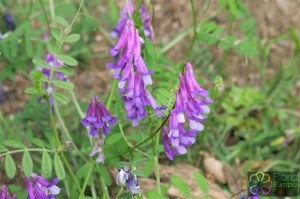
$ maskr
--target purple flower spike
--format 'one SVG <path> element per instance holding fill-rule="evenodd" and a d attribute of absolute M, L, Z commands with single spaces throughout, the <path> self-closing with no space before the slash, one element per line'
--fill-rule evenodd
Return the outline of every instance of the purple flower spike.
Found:
<path fill-rule="evenodd" d="M 185 68 L 185 72 L 179 75 L 180 83 L 180 89 L 176 93 L 176 100 L 174 108 L 170 111 L 169 128 L 165 126 L 163 129 L 163 141 L 166 154 L 169 159 L 173 160 L 174 156 L 187 153 L 186 146 L 192 145 L 195 141 L 198 132 L 204 130 L 203 121 L 208 118 L 203 114 L 207 114 L 211 111 L 207 105 L 214 102 L 206 97 L 208 97 L 208 92 L 199 86 L 195 79 L 193 72 L 192 66 L 190 63 L 186 63 Z M 188 126 L 188 130 L 184 129 Z M 186 121 L 189 121 L 187 126 Z"/>
<path fill-rule="evenodd" d="M 131 1 L 128 2 L 129 5 L 125 4 L 124 5 L 120 15 L 119 22 L 116 27 L 116 29 L 115 27 L 111 33 L 110 33 L 113 38 L 117 38 L 120 37 L 125 27 L 125 25 L 127 21 L 130 17 L 130 15 L 133 15 L 134 11 L 134 7 Z M 143 2 L 139 10 L 142 22 L 144 29 L 144 35 L 150 39 L 152 41 L 154 41 L 154 32 L 151 23 L 151 17 L 144 2 Z M 128 13 L 129 11 L 130 13 L 130 14 Z"/>
<path fill-rule="evenodd" d="M 27 178 L 26 180 L 28 195 L 28 199 L 50 199 L 54 198 L 59 194 L 61 189 L 55 185 L 60 181 L 56 178 L 55 178 L 50 181 L 49 181 L 38 175 L 34 173 L 33 172 L 31 178 Z"/>
<path fill-rule="evenodd" d="M 90 101 L 90 102 L 86 115 L 86 117 L 81 120 L 82 125 L 90 128 L 89 129 L 88 135 L 93 137 L 93 148 L 90 154 L 91 157 L 97 154 L 98 156 L 96 160 L 97 163 L 103 163 L 104 161 L 104 144 L 105 136 L 110 133 L 110 126 L 112 126 L 117 122 L 117 118 L 116 117 L 112 117 L 109 112 L 106 108 L 96 96 L 93 96 Z M 100 129 L 103 131 L 99 132 L 99 130 Z"/>
<path fill-rule="evenodd" d="M 110 54 L 118 59 L 118 60 L 107 65 L 107 68 L 114 69 L 113 77 L 119 81 L 118 85 L 119 89 L 119 93 L 125 95 L 121 98 L 125 103 L 125 108 L 128 112 L 126 118 L 132 121 L 132 126 L 137 126 L 142 119 L 148 115 L 148 114 L 145 108 L 147 106 L 152 106 L 156 113 L 157 117 L 163 117 L 162 110 L 166 109 L 166 106 L 159 107 L 149 91 L 145 87 L 152 84 L 151 71 L 148 71 L 147 67 L 141 55 L 141 43 L 140 39 L 139 32 L 134 26 L 134 22 L 130 19 L 128 19 L 123 30 L 119 39 L 115 46 L 110 50 Z"/>
<path fill-rule="evenodd" d="M 0 199 L 16 199 L 16 195 L 14 194 L 11 195 L 11 194 L 8 189 L 6 185 L 2 185 L 2 187 L 0 191 Z"/>
<path fill-rule="evenodd" d="M 110 129 L 109 127 L 115 124 L 117 120 L 115 117 L 112 117 L 106 108 L 96 96 L 93 96 L 90 101 L 90 104 L 87 111 L 86 117 L 81 120 L 82 125 L 84 126 L 88 126 L 89 128 L 89 136 L 93 136 L 95 138 L 99 137 L 98 130 L 101 129 L 104 136 L 110 133 Z"/>

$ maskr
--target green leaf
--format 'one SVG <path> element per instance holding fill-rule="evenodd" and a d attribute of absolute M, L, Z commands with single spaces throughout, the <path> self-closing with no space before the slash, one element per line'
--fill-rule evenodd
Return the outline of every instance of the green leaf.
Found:
<path fill-rule="evenodd" d="M 58 58 L 66 64 L 71 66 L 75 66 L 78 65 L 77 59 L 76 61 L 74 58 L 73 58 L 69 56 L 65 55 L 60 55 Z"/>
<path fill-rule="evenodd" d="M 69 75 L 70 76 L 75 74 L 75 72 L 70 68 L 66 66 L 61 66 L 63 67 L 59 67 L 54 69 L 56 72 L 60 72 L 66 75 Z"/>
<path fill-rule="evenodd" d="M 25 148 L 27 147 L 20 142 L 15 140 L 5 140 L 3 144 L 10 147 L 17 148 Z"/>
<path fill-rule="evenodd" d="M 42 160 L 41 167 L 43 176 L 47 178 L 47 177 L 51 177 L 52 171 L 52 161 L 48 153 L 49 152 L 44 151 L 42 156 Z"/>
<path fill-rule="evenodd" d="M 144 169 L 145 177 L 149 177 L 151 173 L 153 168 L 153 164 L 154 162 L 153 158 L 151 158 L 147 161 L 145 161 Z"/>
<path fill-rule="evenodd" d="M 27 94 L 29 94 L 33 95 L 38 94 L 38 90 L 37 92 L 36 88 L 32 87 L 28 87 L 30 88 L 26 88 L 24 92 Z"/>
<path fill-rule="evenodd" d="M 53 80 L 52 83 L 56 86 L 62 89 L 68 90 L 72 90 L 74 89 L 74 85 L 70 82 L 63 81 L 57 80 Z"/>
<path fill-rule="evenodd" d="M 186 196 L 190 196 L 190 191 L 191 191 L 189 187 L 186 182 L 184 182 L 182 178 L 178 176 L 171 176 L 170 179 L 171 183 L 183 194 Z"/>
<path fill-rule="evenodd" d="M 147 51 L 152 58 L 155 58 L 155 49 L 150 39 L 146 38 L 145 41 L 145 46 Z"/>
<path fill-rule="evenodd" d="M 121 139 L 122 137 L 123 136 L 119 133 L 114 133 L 116 134 L 110 134 L 112 135 L 108 136 L 105 142 L 106 142 L 106 145 L 111 145 L 115 143 Z"/>
<path fill-rule="evenodd" d="M 6 146 L 1 145 L 0 146 L 0 152 L 4 152 L 9 150 L 5 147 Z"/>
<path fill-rule="evenodd" d="M 101 174 L 101 176 L 102 176 L 104 180 L 106 185 L 111 185 L 112 183 L 112 181 L 109 173 L 107 169 L 103 164 L 99 164 L 99 170 Z"/>
<path fill-rule="evenodd" d="M 69 23 L 63 18 L 59 16 L 56 16 L 54 19 L 55 22 L 63 26 L 68 27 L 69 25 Z"/>
<path fill-rule="evenodd" d="M 65 178 L 65 170 L 62 163 L 60 158 L 58 154 L 56 153 L 55 152 L 54 161 L 54 167 L 57 177 L 62 180 Z"/>
<path fill-rule="evenodd" d="M 14 161 L 10 154 L 7 154 L 5 158 L 5 168 L 6 174 L 10 179 L 14 178 L 14 177 L 16 173 L 16 166 Z"/>
<path fill-rule="evenodd" d="M 30 155 L 28 151 L 25 151 L 22 159 L 22 168 L 24 172 L 25 176 L 29 177 L 29 175 L 30 177 L 33 170 L 33 163 Z"/>
<path fill-rule="evenodd" d="M 200 189 L 206 194 L 209 192 L 209 188 L 208 184 L 206 180 L 199 172 L 195 172 L 193 175 L 196 182 Z"/>
<path fill-rule="evenodd" d="M 43 59 L 37 58 L 35 58 L 31 61 L 35 64 L 33 65 L 44 68 L 50 68 L 49 64 L 45 61 Z"/>
<path fill-rule="evenodd" d="M 38 138 L 33 138 L 31 141 L 31 143 L 42 148 L 46 145 L 45 144 L 44 141 Z"/>
<path fill-rule="evenodd" d="M 28 57 L 32 57 L 33 55 L 33 50 L 32 43 L 29 38 L 28 36 L 26 37 L 25 38 L 25 45 L 26 53 Z"/>
<path fill-rule="evenodd" d="M 68 98 L 64 95 L 60 93 L 54 92 L 53 91 L 53 95 L 54 99 L 59 101 L 63 103 L 63 104 L 67 104 L 68 102 Z"/>
<path fill-rule="evenodd" d="M 48 40 L 47 46 L 46 46 L 48 51 L 53 54 L 57 54 L 56 53 L 57 46 L 55 40 L 51 39 L 50 40 L 49 42 Z"/>
<path fill-rule="evenodd" d="M 62 42 L 63 36 L 63 34 L 61 30 L 57 29 L 52 29 L 51 32 L 51 34 L 57 41 Z"/>
<path fill-rule="evenodd" d="M 68 36 L 67 36 L 64 41 L 68 43 L 74 43 L 78 41 L 81 37 L 79 34 L 72 34 Z"/>
<path fill-rule="evenodd" d="M 135 175 L 145 177 L 146 176 L 144 172 L 140 170 L 138 170 L 134 169 L 136 170 L 131 170 L 131 173 Z"/>

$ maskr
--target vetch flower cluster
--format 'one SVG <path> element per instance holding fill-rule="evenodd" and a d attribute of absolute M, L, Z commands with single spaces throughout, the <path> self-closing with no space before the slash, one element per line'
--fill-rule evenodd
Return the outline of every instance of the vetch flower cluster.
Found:
<path fill-rule="evenodd" d="M 129 1 L 128 4 L 129 5 L 125 4 L 124 5 L 120 15 L 119 21 L 117 25 L 113 30 L 110 35 L 114 38 L 120 37 L 121 34 L 125 26 L 127 21 L 134 12 L 134 7 L 131 1 Z M 152 19 L 148 11 L 144 1 L 143 2 L 139 11 L 144 29 L 144 33 L 146 37 L 147 37 L 151 40 L 154 41 L 154 32 L 151 23 L 151 19 Z"/>
<path fill-rule="evenodd" d="M 98 157 L 96 161 L 98 163 L 103 162 L 104 160 L 103 146 L 104 144 L 105 136 L 110 133 L 110 126 L 112 126 L 116 123 L 117 119 L 117 118 L 111 116 L 109 112 L 106 108 L 96 96 L 93 96 L 90 101 L 90 102 L 86 115 L 86 117 L 81 120 L 82 125 L 88 127 L 89 127 L 88 135 L 93 137 L 94 145 L 92 150 L 89 156 L 93 156 L 98 153 Z M 99 133 L 99 129 L 102 129 L 101 133 Z"/>
<path fill-rule="evenodd" d="M 9 191 L 7 186 L 6 185 L 2 185 L 2 187 L 0 191 L 0 199 L 16 199 L 16 195 L 15 194 L 11 194 Z"/>
<path fill-rule="evenodd" d="M 59 194 L 61 189 L 55 185 L 59 182 L 59 179 L 57 178 L 53 178 L 53 179 L 49 181 L 38 175 L 34 173 L 32 173 L 32 176 L 27 178 L 26 180 L 28 195 L 28 199 L 50 199 L 54 198 Z"/>
<path fill-rule="evenodd" d="M 121 168 L 117 171 L 116 176 L 116 183 L 117 185 L 126 186 L 127 190 L 133 195 L 141 193 L 140 192 L 140 186 L 138 184 L 137 177 L 130 172 L 131 171 L 124 169 L 126 168 Z"/>
<path fill-rule="evenodd" d="M 199 131 L 201 131 L 204 129 L 203 122 L 208 117 L 203 114 L 207 114 L 211 111 L 207 105 L 214 102 L 208 98 L 208 91 L 201 88 L 195 79 L 193 72 L 192 65 L 189 63 L 185 63 L 185 72 L 179 75 L 180 83 L 180 89 L 176 93 L 176 100 L 174 108 L 170 111 L 169 127 L 164 126 L 163 131 L 163 141 L 166 154 L 169 159 L 173 160 L 174 156 L 187 153 L 186 146 L 192 145 L 195 141 L 195 138 Z M 187 119 L 190 125 L 187 131 L 185 127 L 186 119 Z"/>
<path fill-rule="evenodd" d="M 128 19 L 120 37 L 120 38 L 114 47 L 110 51 L 110 56 L 120 56 L 116 63 L 114 62 L 107 65 L 107 68 L 114 69 L 113 77 L 119 81 L 118 85 L 119 89 L 119 93 L 125 95 L 121 98 L 125 103 L 125 108 L 128 112 L 126 118 L 132 121 L 132 126 L 137 126 L 142 119 L 148 115 L 147 111 L 145 109 L 146 106 L 152 106 L 156 113 L 159 118 L 163 116 L 162 110 L 166 108 L 165 106 L 159 107 L 150 93 L 145 87 L 152 84 L 152 80 L 150 75 L 152 72 L 148 70 L 144 61 L 141 55 L 141 41 L 139 34 L 139 30 L 135 29 L 134 22 L 130 19 Z M 127 84 L 127 87 L 124 86 Z"/>
<path fill-rule="evenodd" d="M 45 60 L 48 64 L 51 67 L 56 68 L 63 67 L 64 65 L 64 63 L 53 55 L 54 54 L 49 53 L 46 57 Z M 50 85 L 46 82 L 44 86 L 44 87 L 46 91 L 49 96 L 50 105 L 53 109 L 53 106 L 54 100 L 52 96 L 53 92 L 54 85 L 52 84 Z M 35 69 L 42 71 L 42 72 L 45 76 L 48 79 L 52 78 L 53 79 L 55 78 L 54 75 L 51 77 L 50 78 L 51 70 L 47 68 L 38 67 Z M 58 72 L 53 73 L 56 74 L 58 79 L 64 81 L 68 78 L 63 74 L 64 73 Z"/>

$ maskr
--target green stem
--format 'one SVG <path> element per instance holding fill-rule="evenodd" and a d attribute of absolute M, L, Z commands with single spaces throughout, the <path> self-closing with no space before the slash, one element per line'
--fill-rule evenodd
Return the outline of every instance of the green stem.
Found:
<path fill-rule="evenodd" d="M 0 119 L 2 122 L 4 126 L 7 130 L 10 135 L 14 138 L 16 138 L 14 133 L 9 126 L 5 120 L 1 111 L 0 112 Z"/>
<path fill-rule="evenodd" d="M 84 114 L 79 104 L 74 92 L 73 91 L 72 89 L 70 92 L 72 99 L 73 102 L 78 113 L 81 118 L 85 117 L 84 116 Z"/>
<path fill-rule="evenodd" d="M 189 59 L 194 46 L 195 42 L 197 38 L 197 16 L 195 7 L 194 0 L 190 0 L 191 5 L 192 9 L 193 25 L 193 36 L 192 41 L 188 50 L 185 57 L 186 57 L 186 61 L 187 60 Z"/>
<path fill-rule="evenodd" d="M 102 188 L 104 193 L 105 193 L 106 199 L 110 199 L 110 198 L 107 187 L 106 186 L 105 182 L 103 178 L 100 173 L 100 172 L 99 170 L 99 174 L 101 185 Z"/>
<path fill-rule="evenodd" d="M 81 195 L 84 195 L 85 190 L 89 181 L 93 170 L 96 163 L 97 162 L 93 161 L 92 165 L 91 165 L 87 174 L 87 178 L 86 176 L 85 181 L 81 190 Z M 80 199 L 80 197 L 78 198 Z"/>
<path fill-rule="evenodd" d="M 8 154 L 22 153 L 26 151 L 33 152 L 43 152 L 47 151 L 46 152 L 54 153 L 57 151 L 53 150 L 38 148 L 25 148 L 27 149 L 22 149 L 10 151 L 0 154 L 0 157 L 4 156 Z"/>
<path fill-rule="evenodd" d="M 60 126 L 62 130 L 65 134 L 68 140 L 69 139 L 71 141 L 73 141 L 73 140 L 66 127 L 62 118 L 61 117 L 59 109 L 56 104 L 55 102 L 54 104 L 55 112 L 58 120 L 60 124 Z M 75 142 L 73 142 L 72 145 L 72 146 L 82 159 L 86 162 L 90 161 L 83 155 L 82 154 L 77 146 Z"/>
<path fill-rule="evenodd" d="M 46 20 L 48 30 L 49 34 L 51 30 L 50 26 L 50 22 L 47 14 L 45 8 L 43 1 L 44 0 L 39 0 L 39 2 L 41 6 L 43 12 Z"/>
<path fill-rule="evenodd" d="M 161 190 L 160 177 L 159 165 L 159 161 L 158 159 L 159 153 L 157 153 L 157 155 L 155 150 L 154 162 L 155 160 L 156 172 L 156 180 L 157 190 L 159 194 L 161 194 Z M 160 134 L 158 133 L 157 132 L 156 139 L 156 148 L 158 147 L 160 138 Z"/>
<path fill-rule="evenodd" d="M 68 162 L 63 153 L 61 153 L 60 156 L 66 166 L 69 173 L 74 181 L 74 182 L 76 185 L 79 192 L 80 193 L 81 193 L 81 188 L 77 178 L 76 177 L 73 171 Z M 84 199 L 84 195 L 79 194 L 81 195 L 82 198 L 82 195 Z"/>
<path fill-rule="evenodd" d="M 114 92 L 115 89 L 117 84 L 117 80 L 114 80 L 112 86 L 111 90 L 109 94 L 108 99 L 107 99 L 105 104 L 107 109 L 109 110 L 113 96 Z"/>
<path fill-rule="evenodd" d="M 127 144 L 128 146 L 132 148 L 133 147 L 134 147 L 132 143 L 130 142 L 129 142 L 124 133 L 121 122 L 119 122 L 119 128 L 122 136 L 124 140 Z M 151 157 L 149 155 L 141 150 L 137 149 L 134 149 L 140 152 L 144 155 L 148 157 Z"/>
<path fill-rule="evenodd" d="M 168 120 L 170 116 L 170 114 L 168 114 L 168 115 L 165 119 L 155 131 L 147 138 L 134 146 L 129 150 L 126 151 L 116 156 L 115 156 L 108 160 L 108 161 L 119 157 L 124 155 L 130 152 L 131 152 L 137 148 L 153 138 L 162 128 Z"/>
<path fill-rule="evenodd" d="M 60 145 L 60 141 L 58 133 L 56 126 L 52 109 L 49 98 L 48 97 L 47 101 L 49 113 L 53 131 L 56 139 L 57 145 L 58 148 Z M 81 188 L 77 179 L 73 171 L 68 162 L 63 153 L 61 153 L 60 156 L 62 159 L 64 163 L 67 168 L 67 169 L 74 181 L 74 182 L 76 185 L 79 192 L 80 194 L 81 192 Z"/>

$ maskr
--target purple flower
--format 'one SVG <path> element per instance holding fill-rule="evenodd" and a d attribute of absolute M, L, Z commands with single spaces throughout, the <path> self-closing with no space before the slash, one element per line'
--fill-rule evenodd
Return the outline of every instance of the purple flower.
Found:
<path fill-rule="evenodd" d="M 116 27 L 116 29 L 115 27 L 111 33 L 111 36 L 114 38 L 116 38 L 120 36 L 125 26 L 127 19 L 129 19 L 128 9 L 130 10 L 130 14 L 133 14 L 134 10 L 134 8 L 132 2 L 128 1 L 129 5 L 125 4 L 124 5 L 122 11 L 121 10 L 119 21 Z"/>
<path fill-rule="evenodd" d="M 11 15 L 8 11 L 6 11 L 3 16 L 3 18 L 6 23 L 6 29 L 10 31 L 12 31 L 16 29 L 16 26 L 13 19 Z"/>
<path fill-rule="evenodd" d="M 64 66 L 64 63 L 60 60 L 56 58 L 55 57 L 53 54 L 49 53 L 46 57 L 45 60 L 49 65 L 51 67 L 58 68 Z M 42 71 L 42 72 L 47 78 L 48 80 L 50 77 L 50 69 L 47 68 L 37 67 L 38 70 Z M 63 73 L 59 72 L 56 72 L 57 76 L 59 80 L 66 80 L 66 78 Z M 55 62 L 55 67 L 54 65 Z"/>
<path fill-rule="evenodd" d="M 104 152 L 103 152 L 105 136 L 110 133 L 110 126 L 112 126 L 116 123 L 117 119 L 116 117 L 112 117 L 109 112 L 106 108 L 96 96 L 93 96 L 90 101 L 90 102 L 86 115 L 86 117 L 81 120 L 82 125 L 90 128 L 89 129 L 88 135 L 93 137 L 94 140 L 92 152 L 91 150 L 90 155 L 91 157 L 98 153 L 98 156 L 96 160 L 97 163 L 101 163 L 104 162 Z M 102 129 L 101 134 L 99 134 L 99 129 Z"/>
<path fill-rule="evenodd" d="M 50 53 L 46 56 L 45 61 L 50 65 L 48 66 L 56 68 L 64 66 L 64 63 L 60 60 L 56 58 L 55 57 L 53 54 Z M 44 86 L 45 89 L 49 97 L 50 103 L 50 105 L 53 109 L 54 100 L 52 96 L 53 92 L 54 85 L 52 84 L 50 85 L 46 82 Z M 42 72 L 48 80 L 49 78 L 50 80 L 50 76 L 51 70 L 47 68 L 38 67 L 35 69 L 42 71 Z M 56 74 L 58 79 L 63 81 L 67 79 L 67 78 L 64 74 L 60 72 L 53 73 Z M 52 80 L 53 79 L 55 78 L 53 74 Z M 41 100 L 41 98 L 38 99 Z"/>
<path fill-rule="evenodd" d="M 0 191 L 0 199 L 16 199 L 16 195 L 14 194 L 11 195 L 11 194 L 8 189 L 6 185 L 2 185 L 2 187 Z"/>
<path fill-rule="evenodd" d="M 149 38 L 152 41 L 154 41 L 154 33 L 151 23 L 151 19 L 152 19 L 149 13 L 145 4 L 145 2 L 143 2 L 140 8 L 140 14 L 142 21 L 142 23 L 144 27 L 144 32 L 145 36 Z"/>
<path fill-rule="evenodd" d="M 165 126 L 163 129 L 163 141 L 166 154 L 169 159 L 173 160 L 174 156 L 187 153 L 186 146 L 192 145 L 195 141 L 195 137 L 197 136 L 198 132 L 204 130 L 203 121 L 208 118 L 203 114 L 207 114 L 211 111 L 207 105 L 214 102 L 206 97 L 208 97 L 208 92 L 199 86 L 194 77 L 192 66 L 190 63 L 185 63 L 185 72 L 179 75 L 180 83 L 180 89 L 176 93 L 176 100 L 174 108 L 170 111 L 169 128 Z M 185 126 L 187 120 L 189 124 L 187 131 Z"/>
<path fill-rule="evenodd" d="M 97 163 L 103 163 L 104 161 L 104 145 L 105 135 L 102 135 L 102 139 L 99 138 L 101 137 L 94 138 L 93 142 L 94 140 L 93 148 L 89 155 L 92 157 L 97 154 L 98 156 L 96 160 Z"/>
<path fill-rule="evenodd" d="M 61 189 L 55 185 L 59 182 L 58 178 L 54 178 L 50 181 L 48 181 L 42 177 L 34 173 L 33 172 L 31 178 L 27 178 L 26 180 L 28 195 L 28 199 L 50 199 L 55 198 L 55 196 L 59 194 Z"/>
<path fill-rule="evenodd" d="M 117 173 L 116 176 L 116 184 L 119 185 L 125 185 L 127 180 L 130 178 L 128 177 L 132 174 L 129 171 L 123 168 L 120 168 Z"/>
<path fill-rule="evenodd" d="M 111 33 L 111 36 L 114 38 L 120 37 L 124 28 L 126 24 L 126 22 L 134 12 L 134 7 L 131 1 L 129 1 L 128 4 L 129 5 L 125 4 L 124 5 L 120 15 L 119 22 L 116 27 L 116 29 L 115 27 Z M 144 2 L 143 2 L 139 10 L 143 26 L 144 26 L 144 32 L 145 36 L 149 38 L 150 40 L 154 41 L 154 33 L 153 29 L 151 25 L 151 17 Z M 130 12 L 130 15 L 129 14 L 128 12 Z"/>
<path fill-rule="evenodd" d="M 139 186 L 137 181 L 137 177 L 131 174 L 126 182 L 126 187 L 129 192 L 131 192 L 131 194 L 136 195 L 134 194 L 139 194 L 140 192 L 140 186 Z"/>
<path fill-rule="evenodd" d="M 117 171 L 116 176 L 116 184 L 119 185 L 126 186 L 127 190 L 133 194 L 133 195 L 141 193 L 140 192 L 140 186 L 138 184 L 137 177 L 134 175 L 128 170 L 124 168 L 121 168 Z"/>
<path fill-rule="evenodd" d="M 155 101 L 151 94 L 146 88 L 147 85 L 152 85 L 151 73 L 153 72 L 148 70 L 144 61 L 141 55 L 141 43 L 139 35 L 139 31 L 134 27 L 134 23 L 132 20 L 128 19 L 120 37 L 117 43 L 110 51 L 111 56 L 119 56 L 118 60 L 107 65 L 107 68 L 114 69 L 113 77 L 119 81 L 118 85 L 119 89 L 119 93 L 125 95 L 121 98 L 125 103 L 125 108 L 128 112 L 126 118 L 132 121 L 132 126 L 137 126 L 142 119 L 148 115 L 147 111 L 145 109 L 146 106 L 152 106 L 156 113 L 159 118 L 163 116 L 162 110 L 166 109 L 166 106 L 159 107 Z"/>
<path fill-rule="evenodd" d="M 93 96 L 90 101 L 90 102 L 86 115 L 86 117 L 81 120 L 82 125 L 84 126 L 88 126 L 89 128 L 89 135 L 93 136 L 94 138 L 99 137 L 98 130 L 102 129 L 103 134 L 106 135 L 110 133 L 110 129 L 109 127 L 115 124 L 117 120 L 117 118 L 111 116 L 109 112 L 106 108 L 96 96 Z"/>

